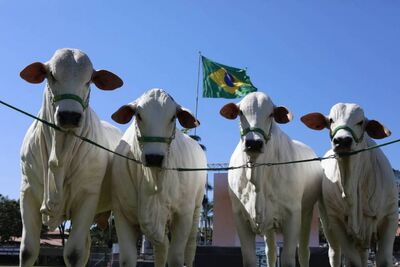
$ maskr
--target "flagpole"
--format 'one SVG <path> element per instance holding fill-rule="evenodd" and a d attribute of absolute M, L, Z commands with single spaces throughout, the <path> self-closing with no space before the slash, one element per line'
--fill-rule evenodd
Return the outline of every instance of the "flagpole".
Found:
<path fill-rule="evenodd" d="M 198 107 L 199 91 L 200 74 L 201 55 L 201 51 L 199 51 L 198 69 L 197 81 L 196 92 L 196 96 L 195 113 L 195 117 L 197 121 L 198 115 Z M 196 135 L 197 130 L 197 126 L 194 130 L 194 135 Z"/>

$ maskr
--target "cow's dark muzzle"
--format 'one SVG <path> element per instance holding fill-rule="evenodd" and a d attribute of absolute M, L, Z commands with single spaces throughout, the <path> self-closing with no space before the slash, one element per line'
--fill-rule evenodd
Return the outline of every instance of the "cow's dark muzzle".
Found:
<path fill-rule="evenodd" d="M 261 153 L 262 151 L 263 145 L 263 141 L 259 140 L 245 140 L 245 152 L 256 153 Z"/>
<path fill-rule="evenodd" d="M 148 154 L 146 155 L 145 156 L 145 165 L 148 167 L 161 167 L 164 159 L 164 157 L 163 155 L 153 154 Z"/>
<path fill-rule="evenodd" d="M 62 111 L 57 114 L 57 118 L 60 126 L 64 128 L 75 128 L 80 126 L 81 119 L 82 115 L 79 113 L 78 112 Z"/>

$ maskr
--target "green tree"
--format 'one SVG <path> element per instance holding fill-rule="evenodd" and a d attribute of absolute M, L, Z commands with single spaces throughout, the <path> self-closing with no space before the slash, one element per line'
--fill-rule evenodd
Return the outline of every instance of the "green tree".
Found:
<path fill-rule="evenodd" d="M 6 196 L 0 195 L 0 242 L 3 243 L 11 241 L 11 237 L 20 237 L 22 234 L 22 222 L 21 218 L 19 201 L 10 199 Z"/>

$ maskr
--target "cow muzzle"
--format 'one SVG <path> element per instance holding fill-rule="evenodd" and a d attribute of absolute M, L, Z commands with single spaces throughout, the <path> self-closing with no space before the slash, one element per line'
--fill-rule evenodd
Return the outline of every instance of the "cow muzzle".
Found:
<path fill-rule="evenodd" d="M 81 114 L 77 112 L 66 111 L 62 111 L 57 113 L 57 117 L 58 125 L 66 129 L 71 129 L 75 128 L 80 127 L 82 115 Z"/>
<path fill-rule="evenodd" d="M 164 156 L 163 155 L 155 154 L 146 154 L 145 157 L 145 165 L 148 167 L 162 167 L 163 162 L 164 158 Z"/>
<path fill-rule="evenodd" d="M 353 140 L 351 137 L 347 136 L 345 137 L 336 137 L 332 139 L 333 149 L 335 153 L 343 153 L 350 152 L 352 147 L 353 141 Z"/>
<path fill-rule="evenodd" d="M 245 140 L 245 146 L 244 151 L 247 153 L 257 153 L 257 154 L 262 152 L 263 145 L 263 141 L 261 140 L 255 140 L 249 139 L 251 140 Z"/>

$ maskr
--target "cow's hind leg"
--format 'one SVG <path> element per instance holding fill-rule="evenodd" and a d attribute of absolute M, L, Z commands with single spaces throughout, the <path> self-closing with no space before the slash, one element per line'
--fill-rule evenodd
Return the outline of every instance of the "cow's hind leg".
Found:
<path fill-rule="evenodd" d="M 119 259 L 121 267 L 125 267 L 136 266 L 137 260 L 137 242 L 139 235 L 139 230 L 138 226 L 132 225 L 122 212 L 118 211 L 114 211 L 114 215 L 116 230 L 118 238 L 120 253 Z"/>
<path fill-rule="evenodd" d="M 29 188 L 22 192 L 20 198 L 21 208 L 21 212 L 23 225 L 22 238 L 20 249 L 20 265 L 18 266 L 24 267 L 33 266 L 38 256 L 40 247 L 40 235 L 42 223 L 41 219 L 40 208 L 40 204 L 36 201 L 32 194 L 32 192 Z"/>
<path fill-rule="evenodd" d="M 76 197 L 78 203 L 74 203 L 72 211 L 71 221 L 72 225 L 72 229 L 65 247 L 64 252 L 64 259 L 66 266 L 71 267 L 81 267 L 85 266 L 88 260 L 90 251 L 90 238 L 89 231 L 90 227 L 93 222 L 96 208 L 97 206 L 98 196 L 94 195 L 87 195 L 82 193 L 82 195 Z"/>

